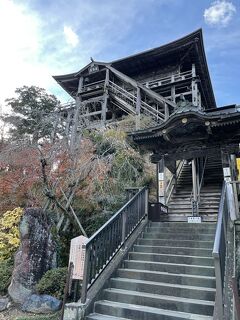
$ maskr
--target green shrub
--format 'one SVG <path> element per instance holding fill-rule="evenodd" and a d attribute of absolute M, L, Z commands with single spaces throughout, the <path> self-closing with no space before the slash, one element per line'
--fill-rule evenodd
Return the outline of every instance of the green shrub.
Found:
<path fill-rule="evenodd" d="M 3 295 L 7 293 L 7 289 L 10 284 L 11 280 L 12 270 L 13 272 L 13 263 L 12 259 L 7 259 L 9 260 L 0 261 L 0 295 Z"/>
<path fill-rule="evenodd" d="M 37 290 L 39 294 L 48 294 L 55 297 L 59 299 L 62 299 L 64 295 L 64 290 L 66 281 L 67 273 L 67 269 L 66 267 L 64 268 L 58 268 L 52 269 L 46 272 L 38 283 L 36 287 Z"/>

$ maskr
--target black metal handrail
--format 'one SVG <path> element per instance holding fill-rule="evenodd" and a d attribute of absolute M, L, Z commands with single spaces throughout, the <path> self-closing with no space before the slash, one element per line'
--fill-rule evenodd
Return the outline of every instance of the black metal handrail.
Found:
<path fill-rule="evenodd" d="M 82 289 L 81 302 L 85 304 L 87 296 L 87 292 L 92 285 L 103 271 L 126 241 L 148 212 L 148 190 L 145 186 L 131 199 L 108 221 L 90 238 L 86 244 L 85 249 L 84 278 L 83 277 Z"/>
<path fill-rule="evenodd" d="M 226 262 L 226 246 L 227 232 L 227 228 L 229 217 L 229 212 L 227 202 L 227 193 L 226 184 L 224 181 L 222 188 L 221 198 L 220 203 L 218 214 L 218 219 L 216 231 L 214 244 L 213 251 L 213 255 L 215 268 L 216 284 L 216 293 L 215 306 L 214 319 L 222 320 L 224 313 L 224 308 L 223 306 L 224 302 L 223 298 L 224 282 Z"/>

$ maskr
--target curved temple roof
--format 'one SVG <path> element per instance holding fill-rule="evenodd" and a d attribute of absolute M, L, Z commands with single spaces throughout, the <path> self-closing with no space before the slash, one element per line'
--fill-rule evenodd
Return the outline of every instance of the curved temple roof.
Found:
<path fill-rule="evenodd" d="M 190 66 L 194 63 L 196 67 L 196 72 L 199 77 L 204 95 L 205 105 L 206 109 L 216 108 L 216 104 L 209 73 L 206 58 L 203 41 L 202 29 L 200 29 L 184 37 L 165 45 L 130 56 L 107 63 L 101 63 L 95 62 L 96 64 L 103 65 L 107 64 L 113 66 L 114 68 L 131 77 L 140 72 L 143 72 L 151 68 L 155 65 L 168 65 L 172 63 L 180 64 L 184 63 Z M 73 98 L 76 94 L 78 86 L 78 81 L 81 74 L 91 65 L 89 64 L 76 73 L 57 76 L 52 76 Z"/>

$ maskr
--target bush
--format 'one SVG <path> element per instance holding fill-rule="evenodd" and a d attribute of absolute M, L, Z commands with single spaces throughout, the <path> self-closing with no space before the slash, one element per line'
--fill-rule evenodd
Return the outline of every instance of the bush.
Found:
<path fill-rule="evenodd" d="M 62 299 L 64 295 L 64 290 L 66 281 L 67 273 L 67 269 L 66 267 L 64 268 L 58 268 L 52 269 L 46 272 L 36 286 L 36 288 L 39 294 L 48 294 L 55 297 L 59 299 Z"/>
<path fill-rule="evenodd" d="M 3 260 L 10 258 L 15 252 L 18 248 L 20 243 L 19 234 L 19 224 L 21 217 L 23 213 L 23 209 L 19 208 L 15 208 L 14 210 L 5 212 L 1 218 L 0 219 L 0 261 Z"/>
<path fill-rule="evenodd" d="M 7 289 L 10 284 L 11 280 L 11 277 L 13 269 L 13 263 L 12 259 L 7 259 L 9 260 L 1 261 L 0 262 L 0 295 L 4 295 L 7 293 Z"/>

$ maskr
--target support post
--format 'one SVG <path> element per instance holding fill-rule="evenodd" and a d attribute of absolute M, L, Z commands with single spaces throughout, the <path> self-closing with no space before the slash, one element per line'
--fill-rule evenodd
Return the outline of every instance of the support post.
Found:
<path fill-rule="evenodd" d="M 192 92 L 192 104 L 197 107 L 198 107 L 198 87 L 196 79 L 196 73 L 195 64 L 192 64 L 192 82 L 191 86 Z"/>
<path fill-rule="evenodd" d="M 136 130 L 140 129 L 140 117 L 141 101 L 141 92 L 139 87 L 137 87 L 137 91 L 136 104 L 136 114 L 137 112 L 136 119 Z"/>
<path fill-rule="evenodd" d="M 192 161 L 192 179 L 193 191 L 193 195 L 192 206 L 193 216 L 198 216 L 198 189 L 197 174 L 197 170 L 196 159 L 195 157 Z"/>
<path fill-rule="evenodd" d="M 104 92 L 103 97 L 104 95 L 104 101 L 102 103 L 102 108 L 101 121 L 103 125 L 105 125 L 106 119 L 107 109 L 107 105 L 109 96 L 108 92 L 109 78 L 109 69 L 106 69 L 106 74 L 104 86 Z"/>
<path fill-rule="evenodd" d="M 160 203 L 165 204 L 166 199 L 165 198 L 165 169 L 164 158 L 163 158 L 158 162 L 157 167 L 157 180 L 158 198 L 158 202 L 162 202 Z"/>
<path fill-rule="evenodd" d="M 169 117 L 169 108 L 166 102 L 164 102 L 165 116 L 165 122 Z"/>
<path fill-rule="evenodd" d="M 175 85 L 172 85 L 171 88 L 171 96 L 172 102 L 176 103 L 176 98 L 175 93 L 176 95 L 175 90 Z M 173 81 L 174 83 L 174 78 Z"/>

